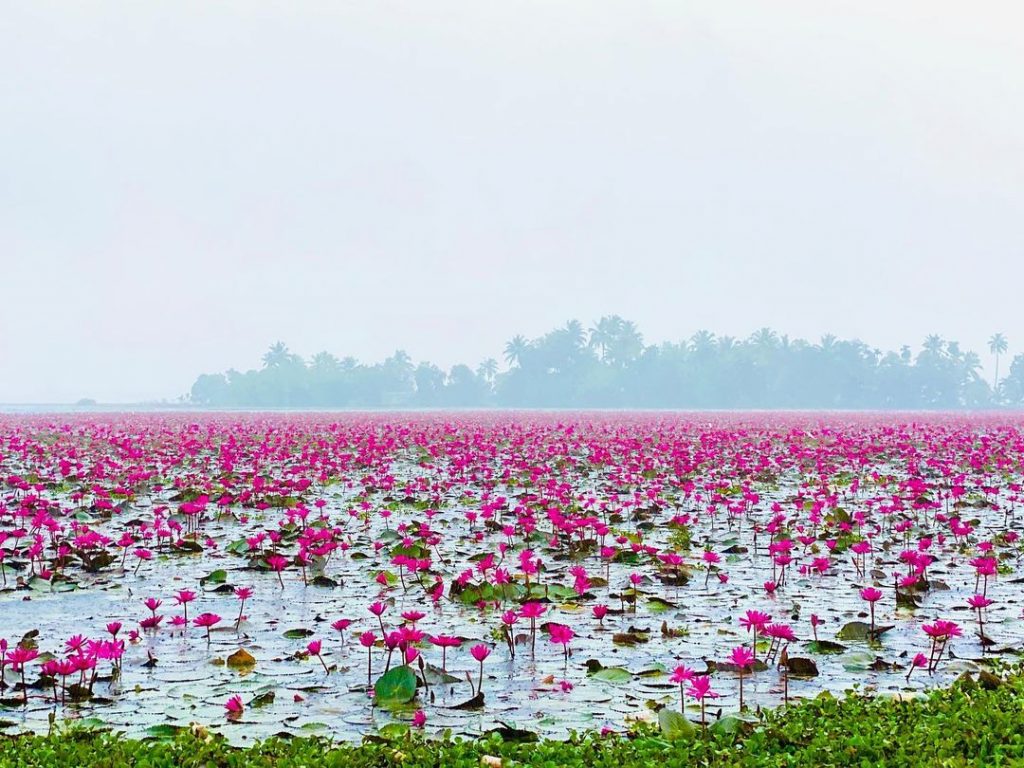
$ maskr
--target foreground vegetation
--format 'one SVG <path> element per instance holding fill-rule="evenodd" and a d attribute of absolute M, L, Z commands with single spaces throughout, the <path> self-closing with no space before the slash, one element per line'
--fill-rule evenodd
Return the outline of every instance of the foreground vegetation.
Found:
<path fill-rule="evenodd" d="M 706 731 L 669 739 L 645 727 L 628 737 L 585 735 L 566 741 L 518 742 L 493 734 L 480 740 L 464 740 L 448 736 L 430 740 L 409 733 L 392 741 L 374 737 L 359 745 L 335 744 L 316 738 L 271 739 L 243 749 L 230 746 L 224 738 L 199 729 L 181 732 L 166 740 L 136 741 L 111 733 L 74 728 L 59 729 L 49 736 L 19 735 L 0 740 L 0 766 L 177 766 L 184 768 L 291 766 L 332 766 L 350 768 L 366 766 L 446 767 L 492 765 L 513 766 L 616 766 L 733 766 L 972 765 L 985 766 L 1024 765 L 1024 679 L 1017 674 L 1003 681 L 985 674 L 980 681 L 966 675 L 950 688 L 932 691 L 927 697 L 905 700 L 854 695 L 839 700 L 827 695 L 780 710 L 763 712 L 753 723 L 724 718 Z"/>

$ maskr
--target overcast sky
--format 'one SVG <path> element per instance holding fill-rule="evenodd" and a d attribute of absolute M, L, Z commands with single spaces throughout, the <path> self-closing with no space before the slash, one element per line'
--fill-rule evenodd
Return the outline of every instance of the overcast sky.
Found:
<path fill-rule="evenodd" d="M 397 348 L 444 365 L 496 356 L 512 334 L 536 335 L 573 317 L 587 324 L 613 312 L 637 321 L 648 342 L 680 339 L 701 328 L 742 337 L 763 325 L 812 340 L 828 331 L 890 349 L 939 332 L 990 358 L 984 343 L 994 330 L 1008 334 L 1011 354 L 1024 350 L 1024 6 L 1019 2 L 644 0 L 229 2 L 61 2 L 5 0 L 0 25 L 0 402 L 126 401 L 182 395 L 198 373 L 256 366 L 265 347 L 279 338 L 306 357 L 321 349 L 377 361 Z"/>

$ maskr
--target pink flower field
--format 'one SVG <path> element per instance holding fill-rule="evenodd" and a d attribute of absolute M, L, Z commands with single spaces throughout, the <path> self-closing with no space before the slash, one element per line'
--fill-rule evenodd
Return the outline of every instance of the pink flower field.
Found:
<path fill-rule="evenodd" d="M 133 735 L 160 734 L 197 721 L 239 743 L 277 733 L 329 735 L 346 740 L 411 728 L 472 734 L 508 727 L 554 737 L 581 730 L 620 730 L 680 710 L 696 726 L 817 695 L 858 690 L 907 697 L 971 673 L 1015 662 L 1024 649 L 1020 596 L 1024 418 L 1008 415 L 518 413 L 234 415 L 0 416 L 0 725 L 9 731 L 47 731 L 50 717 L 109 725 Z"/>

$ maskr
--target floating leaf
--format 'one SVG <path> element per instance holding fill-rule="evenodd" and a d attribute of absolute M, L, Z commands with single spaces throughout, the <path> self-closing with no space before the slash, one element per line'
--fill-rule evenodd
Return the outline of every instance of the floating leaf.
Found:
<path fill-rule="evenodd" d="M 274 691 L 268 691 L 254 697 L 249 706 L 253 708 L 258 708 L 268 706 L 274 702 L 276 698 L 276 695 Z"/>
<path fill-rule="evenodd" d="M 620 667 L 605 667 L 591 674 L 591 678 L 615 684 L 623 684 L 632 680 L 632 675 L 627 669 Z"/>
<path fill-rule="evenodd" d="M 384 705 L 406 703 L 416 696 L 417 678 L 412 669 L 404 665 L 390 670 L 380 677 L 374 685 L 374 695 L 378 703 Z"/>
<path fill-rule="evenodd" d="M 239 649 L 227 657 L 227 666 L 233 669 L 250 669 L 256 664 L 256 660 L 249 652 L 244 649 Z"/>
<path fill-rule="evenodd" d="M 173 725 L 171 724 L 163 723 L 150 726 L 145 732 L 145 739 L 149 740 L 164 741 L 172 740 L 183 730 L 182 726 Z"/>
<path fill-rule="evenodd" d="M 821 654 L 834 654 L 841 653 L 847 650 L 847 646 L 828 640 L 816 640 L 808 643 L 807 648 L 809 652 Z"/>
<path fill-rule="evenodd" d="M 201 585 L 210 584 L 222 584 L 226 582 L 227 578 L 227 571 L 223 569 L 217 569 L 208 574 L 207 576 L 200 578 L 199 582 Z"/>
<path fill-rule="evenodd" d="M 892 624 L 883 626 L 876 625 L 873 631 L 870 624 L 859 621 L 854 621 L 848 623 L 842 627 L 836 635 L 838 639 L 849 641 L 863 641 L 871 639 L 877 639 L 880 635 L 894 628 Z"/>
<path fill-rule="evenodd" d="M 646 633 L 632 632 L 626 632 L 624 633 L 615 633 L 612 639 L 613 643 L 621 645 L 632 646 L 641 643 L 648 643 L 649 637 Z"/>
<path fill-rule="evenodd" d="M 659 597 L 652 597 L 647 600 L 648 609 L 653 613 L 660 613 L 677 607 L 676 604 Z"/>
<path fill-rule="evenodd" d="M 452 709 L 463 710 L 473 710 L 483 708 L 485 701 L 483 693 L 479 692 L 470 699 L 452 707 Z"/>
<path fill-rule="evenodd" d="M 786 660 L 786 667 L 790 674 L 802 677 L 816 677 L 819 673 L 816 663 L 812 659 L 801 657 L 788 657 Z"/>

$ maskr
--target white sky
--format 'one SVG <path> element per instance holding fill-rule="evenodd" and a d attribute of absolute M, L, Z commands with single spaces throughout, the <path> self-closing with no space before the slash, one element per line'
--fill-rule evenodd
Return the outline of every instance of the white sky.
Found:
<path fill-rule="evenodd" d="M 496 356 L 512 334 L 536 335 L 573 317 L 585 323 L 614 312 L 635 320 L 649 341 L 676 340 L 701 328 L 744 337 L 761 325 L 813 339 L 828 331 L 890 349 L 938 332 L 989 358 L 984 341 L 997 329 L 1009 335 L 1012 354 L 1024 349 L 1024 44 L 1024 5 L 1018 2 L 872 1 L 434 0 L 335 2 L 61 2 L 6 0 L 0 23 L 0 402 L 121 401 L 178 396 L 200 372 L 255 367 L 265 347 L 279 338 L 306 356 L 322 349 L 375 361 L 397 348 L 444 365 Z"/>

